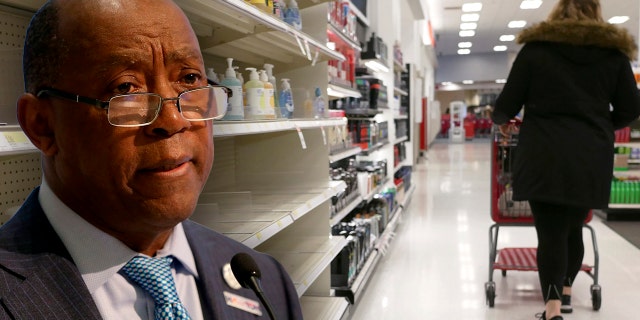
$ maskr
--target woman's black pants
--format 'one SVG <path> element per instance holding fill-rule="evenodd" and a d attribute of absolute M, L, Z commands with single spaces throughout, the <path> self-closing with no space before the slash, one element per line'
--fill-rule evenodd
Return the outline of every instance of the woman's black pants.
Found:
<path fill-rule="evenodd" d="M 537 258 L 538 269 L 544 302 L 553 299 L 561 299 L 563 286 L 571 286 L 581 268 L 584 254 L 584 247 L 582 233 L 583 225 L 590 209 L 536 201 L 529 201 L 532 211 L 538 239 Z"/>

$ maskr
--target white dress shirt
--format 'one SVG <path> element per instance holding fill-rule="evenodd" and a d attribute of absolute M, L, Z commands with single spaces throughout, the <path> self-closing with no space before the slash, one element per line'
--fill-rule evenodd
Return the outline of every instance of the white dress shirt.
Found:
<path fill-rule="evenodd" d="M 101 315 L 106 320 L 137 319 L 154 320 L 154 302 L 151 296 L 120 273 L 119 270 L 133 257 L 140 254 L 132 250 L 117 239 L 96 228 L 71 210 L 55 195 L 43 177 L 39 195 L 39 201 L 49 221 L 69 252 L 77 266 L 87 287 L 93 298 Z M 198 275 L 194 258 L 183 229 L 182 224 L 178 224 L 162 249 L 157 252 L 156 257 L 171 255 L 175 257 L 172 267 L 172 271 L 179 297 L 193 320 L 202 320 L 203 316 L 196 281 Z"/>

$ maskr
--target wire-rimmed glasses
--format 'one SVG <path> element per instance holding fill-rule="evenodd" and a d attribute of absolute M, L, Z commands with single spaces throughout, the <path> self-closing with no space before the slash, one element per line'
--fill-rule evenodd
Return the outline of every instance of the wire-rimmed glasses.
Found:
<path fill-rule="evenodd" d="M 137 127 L 151 124 L 158 116 L 163 106 L 166 101 L 176 101 L 176 105 L 183 118 L 190 121 L 202 121 L 222 118 L 226 112 L 229 98 L 232 92 L 229 88 L 217 85 L 209 85 L 184 91 L 174 98 L 164 98 L 155 93 L 135 93 L 115 95 L 107 101 L 85 97 L 53 88 L 44 88 L 37 93 L 38 99 L 47 96 L 56 97 L 87 104 L 106 110 L 109 123 L 114 126 L 123 127 Z"/>

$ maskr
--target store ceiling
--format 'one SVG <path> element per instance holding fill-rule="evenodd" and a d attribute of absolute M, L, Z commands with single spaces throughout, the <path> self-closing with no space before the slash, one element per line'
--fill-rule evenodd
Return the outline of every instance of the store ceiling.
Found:
<path fill-rule="evenodd" d="M 458 43 L 468 41 L 473 43 L 470 49 L 470 54 L 485 53 L 492 53 L 495 45 L 507 45 L 508 51 L 515 52 L 520 48 L 515 42 L 502 42 L 498 39 L 501 35 L 510 34 L 516 35 L 521 29 L 508 29 L 507 24 L 513 20 L 524 20 L 528 22 L 525 28 L 537 22 L 545 20 L 548 14 L 557 1 L 545 0 L 538 9 L 530 10 L 524 10 L 520 9 L 521 0 L 429 0 L 429 7 L 430 17 L 436 40 L 436 52 L 437 56 L 448 55 L 457 55 Z M 621 26 L 628 29 L 638 40 L 640 12 L 640 1 L 634 0 L 601 0 L 604 20 L 608 20 L 610 17 L 627 15 L 631 18 Z M 461 38 L 459 35 L 462 11 L 462 4 L 472 2 L 483 2 L 475 36 L 470 38 Z"/>

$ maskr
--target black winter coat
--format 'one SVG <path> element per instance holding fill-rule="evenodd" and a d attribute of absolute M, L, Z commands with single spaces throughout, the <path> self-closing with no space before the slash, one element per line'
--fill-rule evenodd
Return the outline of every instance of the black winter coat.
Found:
<path fill-rule="evenodd" d="M 535 200 L 591 208 L 607 208 L 613 171 L 614 130 L 626 126 L 640 115 L 640 97 L 629 60 L 636 46 L 627 32 L 604 23 L 586 23 L 574 21 L 557 22 L 545 22 L 522 32 L 519 40 L 525 43 L 515 60 L 504 88 L 496 102 L 492 120 L 497 124 L 503 124 L 513 117 L 524 107 L 524 116 L 513 164 L 513 200 Z"/>

